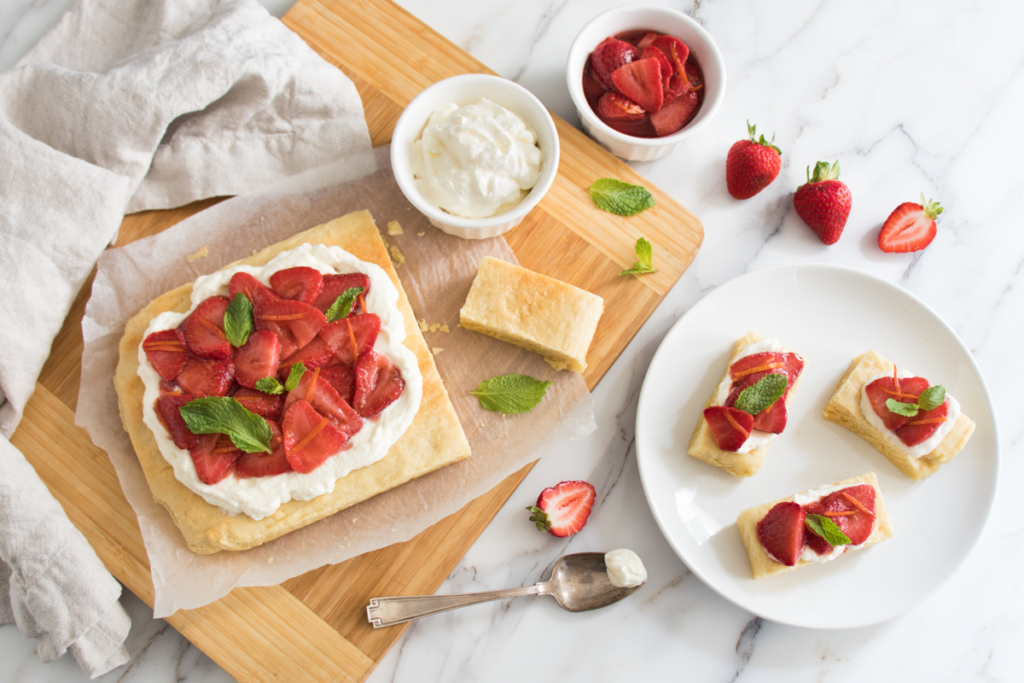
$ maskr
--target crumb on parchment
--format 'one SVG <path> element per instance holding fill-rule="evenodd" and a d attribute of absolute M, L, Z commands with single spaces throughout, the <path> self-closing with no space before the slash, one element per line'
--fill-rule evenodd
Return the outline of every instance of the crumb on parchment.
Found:
<path fill-rule="evenodd" d="M 423 232 L 418 232 L 417 235 L 418 237 L 422 237 L 427 233 Z"/>
<path fill-rule="evenodd" d="M 419 327 L 422 332 L 435 332 L 440 331 L 448 334 L 451 330 L 447 324 L 441 323 L 428 324 L 425 319 L 422 319 L 417 322 Z"/>
<path fill-rule="evenodd" d="M 387 225 L 388 234 L 392 236 L 404 234 L 401 225 L 396 221 L 390 221 Z"/>
<path fill-rule="evenodd" d="M 392 259 L 397 267 L 407 262 L 404 255 L 397 246 L 393 245 L 390 247 L 391 255 Z"/>
<path fill-rule="evenodd" d="M 443 352 L 445 348 L 437 347 L 432 347 L 431 350 L 433 355 L 436 356 Z"/>
<path fill-rule="evenodd" d="M 204 258 L 208 256 L 208 245 L 203 245 L 199 250 L 192 254 L 187 255 L 185 258 L 188 263 L 192 263 L 200 258 Z"/>

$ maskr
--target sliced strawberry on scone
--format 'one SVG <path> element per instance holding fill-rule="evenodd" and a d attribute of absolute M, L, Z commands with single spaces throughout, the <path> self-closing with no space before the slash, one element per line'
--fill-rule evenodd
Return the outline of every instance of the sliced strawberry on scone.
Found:
<path fill-rule="evenodd" d="M 318 413 L 311 404 L 304 400 L 298 400 L 286 411 L 282 425 L 287 460 L 295 471 L 303 473 L 311 472 L 344 447 L 348 437 L 333 426 L 330 419 Z"/>
<path fill-rule="evenodd" d="M 405 383 L 400 371 L 388 358 L 370 349 L 360 357 L 354 369 L 355 379 L 355 388 L 352 406 L 358 414 L 370 420 L 380 414 L 385 408 L 398 399 L 404 389 Z"/>
<path fill-rule="evenodd" d="M 273 292 L 255 278 L 251 274 L 243 272 L 238 272 L 233 275 L 229 283 L 229 300 L 233 300 L 236 294 L 241 293 L 246 296 L 255 308 L 255 306 L 279 299 L 278 295 Z"/>
<path fill-rule="evenodd" d="M 188 357 L 188 353 L 183 336 L 178 330 L 171 329 L 152 333 L 143 340 L 142 347 L 148 359 L 161 377 L 167 381 L 173 381 L 184 367 Z"/>
<path fill-rule="evenodd" d="M 890 431 L 896 431 L 911 419 L 888 410 L 886 403 L 889 398 L 902 403 L 916 403 L 921 394 L 929 387 L 928 381 L 920 377 L 910 377 L 897 379 L 887 376 L 873 381 L 865 386 L 864 391 L 876 414 Z"/>
<path fill-rule="evenodd" d="M 353 315 L 325 325 L 320 331 L 320 335 L 331 348 L 340 362 L 354 365 L 360 356 L 372 349 L 381 329 L 381 320 L 377 315 L 370 313 L 365 314 Z"/>
<path fill-rule="evenodd" d="M 874 487 L 865 484 L 861 484 L 837 491 L 823 498 L 819 504 L 825 509 L 821 514 L 829 517 L 850 540 L 850 544 L 856 546 L 866 541 L 873 531 L 875 520 L 875 505 L 876 493 Z"/>
<path fill-rule="evenodd" d="M 794 566 L 801 555 L 805 540 L 805 513 L 803 508 L 795 502 L 779 502 L 757 524 L 756 528 L 759 542 L 770 557 L 786 566 Z"/>
<path fill-rule="evenodd" d="M 648 112 L 655 113 L 663 106 L 664 94 L 661 70 L 657 59 L 649 58 L 635 61 L 620 67 L 612 73 L 612 79 L 617 89 L 623 94 Z"/>
<path fill-rule="evenodd" d="M 161 421 L 168 431 L 174 444 L 179 448 L 188 450 L 198 444 L 198 436 L 190 431 L 180 413 L 180 408 L 189 402 L 195 399 L 199 396 L 184 394 L 168 394 L 158 398 L 156 402 L 156 411 Z"/>
<path fill-rule="evenodd" d="M 240 478 L 249 478 L 270 476 L 292 471 L 292 467 L 287 458 L 282 431 L 276 420 L 266 420 L 272 431 L 272 437 L 270 443 L 272 453 L 261 452 L 243 453 L 235 460 L 233 466 L 236 476 Z"/>
<path fill-rule="evenodd" d="M 355 381 L 354 372 L 351 366 L 340 362 L 329 365 L 320 368 L 320 378 L 327 381 L 338 393 L 341 398 L 351 405 L 355 387 Z"/>
<path fill-rule="evenodd" d="M 587 522 L 596 498 L 596 492 L 594 486 L 584 481 L 563 481 L 553 487 L 548 487 L 541 492 L 535 505 L 527 508 L 532 514 L 530 520 L 534 522 L 539 530 L 547 532 L 557 537 L 568 537 L 580 531 Z"/>
<path fill-rule="evenodd" d="M 294 364 L 302 361 L 307 369 L 323 366 L 334 360 L 334 352 L 319 335 L 308 344 L 291 355 L 280 363 L 277 372 L 282 382 L 286 380 Z"/>
<path fill-rule="evenodd" d="M 745 379 L 754 383 L 763 376 L 770 373 L 786 374 L 788 382 L 787 391 L 796 381 L 800 375 L 804 366 L 804 361 L 799 355 L 788 352 L 763 352 L 746 356 L 738 360 L 729 367 L 730 378 L 735 382 Z"/>
<path fill-rule="evenodd" d="M 268 330 L 278 335 L 281 345 L 281 357 L 287 358 L 314 339 L 321 328 L 327 324 L 323 313 L 310 305 L 297 301 L 281 299 L 258 305 L 255 310 L 255 328 Z"/>
<path fill-rule="evenodd" d="M 897 437 L 908 447 L 916 446 L 930 438 L 941 425 L 948 420 L 949 403 L 948 399 L 932 410 L 921 410 L 913 417 L 908 418 L 905 424 L 895 430 Z M 901 379 L 901 388 L 903 382 Z"/>
<path fill-rule="evenodd" d="M 231 355 L 231 345 L 224 334 L 224 315 L 230 302 L 224 296 L 211 297 L 200 303 L 184 322 L 184 339 L 190 352 L 201 359 L 224 360 Z"/>
<path fill-rule="evenodd" d="M 185 392 L 198 396 L 226 396 L 231 387 L 234 379 L 234 366 L 231 359 L 221 360 L 203 360 L 191 356 L 175 381 Z"/>
<path fill-rule="evenodd" d="M 811 529 L 807 529 L 805 533 L 805 544 L 820 556 L 825 556 L 832 552 L 833 547 L 824 537 L 820 536 Z M 820 502 L 816 502 L 803 506 L 805 516 L 813 514 L 823 515 L 826 511 L 825 507 Z"/>
<path fill-rule="evenodd" d="M 247 410 L 268 420 L 279 420 L 282 413 L 285 397 L 281 395 L 274 395 L 261 392 L 257 390 L 241 387 L 231 396 L 240 402 Z"/>
<path fill-rule="evenodd" d="M 233 353 L 236 379 L 241 386 L 255 389 L 258 380 L 265 377 L 272 377 L 276 375 L 280 361 L 281 344 L 276 334 L 268 330 L 255 330 L 250 334 L 246 343 L 241 347 L 235 349 Z"/>
<path fill-rule="evenodd" d="M 329 418 L 334 426 L 348 437 L 359 431 L 363 422 L 362 418 L 334 388 L 328 381 L 320 376 L 321 369 L 316 367 L 313 371 L 304 373 L 299 383 L 294 390 L 288 393 L 284 406 L 285 414 L 290 409 L 291 405 L 300 400 L 310 403 L 318 413 Z"/>
<path fill-rule="evenodd" d="M 270 284 L 273 291 L 284 299 L 300 301 L 312 305 L 316 302 L 321 293 L 323 286 L 323 276 L 318 270 L 308 267 L 294 267 L 276 271 L 270 278 Z"/>
<path fill-rule="evenodd" d="M 323 288 L 314 305 L 320 311 L 326 313 L 339 297 L 346 291 L 353 288 L 363 288 L 363 296 L 369 293 L 370 287 L 370 280 L 366 274 L 357 272 L 344 274 L 328 275 L 323 276 Z M 354 313 L 356 309 L 354 305 L 352 310 Z"/>
<path fill-rule="evenodd" d="M 728 406 L 712 406 L 703 410 L 703 415 L 714 438 L 720 449 L 735 452 L 744 444 L 749 437 L 753 428 L 754 417 L 748 413 Z"/>
<path fill-rule="evenodd" d="M 205 484 L 212 485 L 221 481 L 230 473 L 233 463 L 243 452 L 235 446 L 228 436 L 221 434 L 205 434 L 198 437 L 197 445 L 189 449 L 199 479 Z"/>
<path fill-rule="evenodd" d="M 753 429 L 760 431 L 778 434 L 783 432 L 787 423 L 788 411 L 785 400 L 784 395 L 767 408 L 754 415 Z M 733 407 L 740 394 L 747 388 L 755 384 L 769 372 L 751 374 L 733 383 L 732 389 L 725 403 L 726 407 Z"/>

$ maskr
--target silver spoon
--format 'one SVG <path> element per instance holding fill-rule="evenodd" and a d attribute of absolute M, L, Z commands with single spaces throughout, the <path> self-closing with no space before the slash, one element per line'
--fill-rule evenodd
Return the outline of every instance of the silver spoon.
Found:
<path fill-rule="evenodd" d="M 449 595 L 408 596 L 372 598 L 367 608 L 368 620 L 376 629 L 473 604 L 528 595 L 552 595 L 562 608 L 572 612 L 579 612 L 601 608 L 623 599 L 637 590 L 640 586 L 618 588 L 609 581 L 603 553 L 590 552 L 566 555 L 556 560 L 549 580 L 528 586 L 476 593 Z"/>

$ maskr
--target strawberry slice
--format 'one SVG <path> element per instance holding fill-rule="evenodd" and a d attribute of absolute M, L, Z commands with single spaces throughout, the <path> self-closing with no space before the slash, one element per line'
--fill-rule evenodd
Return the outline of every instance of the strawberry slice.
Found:
<path fill-rule="evenodd" d="M 580 531 L 587 522 L 597 495 L 594 486 L 584 481 L 563 481 L 555 486 L 544 489 L 539 495 L 535 507 L 526 508 L 532 513 L 531 520 L 535 522 L 538 529 L 549 533 L 557 537 L 568 537 Z"/>
<path fill-rule="evenodd" d="M 613 120 L 633 121 L 643 119 L 647 113 L 637 104 L 620 93 L 613 91 L 606 91 L 598 101 L 598 113 L 603 118 Z"/>
<path fill-rule="evenodd" d="M 232 386 L 234 375 L 234 365 L 230 358 L 223 360 L 206 360 L 190 357 L 185 366 L 175 381 L 184 391 L 195 396 L 226 396 Z"/>
<path fill-rule="evenodd" d="M 320 311 L 326 313 L 340 295 L 350 288 L 363 287 L 363 296 L 369 293 L 370 287 L 369 278 L 365 273 L 355 273 L 328 275 L 323 276 L 323 288 L 314 305 Z M 353 306 L 352 313 L 357 309 Z"/>
<path fill-rule="evenodd" d="M 347 437 L 333 426 L 328 418 L 321 415 L 306 400 L 296 400 L 286 412 L 282 425 L 284 444 L 287 460 L 294 470 L 303 473 L 311 472 L 344 447 Z"/>
<path fill-rule="evenodd" d="M 251 274 L 243 272 L 238 272 L 233 275 L 229 283 L 229 300 L 233 300 L 236 294 L 241 293 L 247 297 L 254 306 L 269 302 L 278 299 L 278 295 L 273 292 L 257 280 Z"/>
<path fill-rule="evenodd" d="M 805 544 L 820 556 L 828 555 L 832 551 L 833 547 L 826 539 L 809 530 L 805 531 Z M 822 515 L 827 511 L 820 501 L 803 506 L 805 515 L 816 514 Z"/>
<path fill-rule="evenodd" d="M 334 427 L 344 434 L 347 438 L 359 431 L 362 426 L 363 420 L 348 403 L 327 380 L 320 376 L 321 368 L 317 368 L 312 371 L 304 373 L 299 383 L 293 391 L 289 392 L 284 404 L 284 410 L 286 414 L 294 403 L 300 400 L 307 402 L 320 414 L 330 419 Z"/>
<path fill-rule="evenodd" d="M 233 464 L 243 452 L 234 445 L 228 436 L 221 434 L 205 434 L 199 436 L 197 445 L 189 449 L 198 477 L 204 484 L 213 485 L 223 480 L 230 472 Z"/>
<path fill-rule="evenodd" d="M 919 411 L 917 415 L 908 419 L 904 425 L 895 430 L 896 434 L 903 443 L 909 447 L 917 445 L 931 437 L 935 432 L 948 418 L 949 403 L 948 399 L 931 411 Z"/>
<path fill-rule="evenodd" d="M 775 560 L 786 566 L 794 566 L 801 555 L 805 540 L 805 513 L 803 508 L 795 502 L 782 502 L 775 505 L 757 524 L 757 533 L 759 541 L 767 553 Z"/>
<path fill-rule="evenodd" d="M 292 471 L 292 467 L 287 458 L 282 430 L 276 421 L 268 419 L 268 424 L 272 431 L 270 446 L 273 452 L 269 454 L 265 452 L 243 453 L 235 460 L 233 465 L 236 476 L 240 478 L 249 478 L 269 476 Z"/>
<path fill-rule="evenodd" d="M 911 419 L 892 412 L 887 407 L 885 402 L 889 399 L 893 399 L 899 402 L 916 403 L 919 397 L 929 386 L 928 380 L 920 377 L 914 377 L 900 378 L 897 385 L 893 378 L 886 376 L 867 384 L 864 390 L 876 414 L 882 420 L 885 427 L 891 431 L 896 431 Z"/>
<path fill-rule="evenodd" d="M 377 353 L 371 349 L 362 354 L 354 368 L 355 380 L 355 387 L 352 406 L 358 414 L 367 419 L 374 418 L 401 395 L 405 384 L 399 369 L 386 357 Z"/>
<path fill-rule="evenodd" d="M 280 299 L 258 305 L 255 310 L 255 328 L 269 330 L 278 336 L 281 344 L 281 357 L 287 358 L 313 340 L 321 328 L 327 323 L 322 312 L 308 304 L 297 301 Z"/>
<path fill-rule="evenodd" d="M 186 362 L 188 355 L 183 336 L 179 331 L 174 329 L 155 332 L 146 337 L 142 345 L 148 359 L 161 377 L 167 381 L 173 381 L 183 368 Z"/>
<path fill-rule="evenodd" d="M 652 113 L 650 118 L 651 123 L 659 137 L 669 135 L 681 130 L 692 117 L 700 105 L 697 92 L 690 90 L 678 93 L 674 91 L 671 101 L 666 100 L 666 104 L 657 111 Z"/>
<path fill-rule="evenodd" d="M 661 35 L 653 32 L 648 32 L 637 44 L 638 49 L 642 51 L 651 46 L 656 39 Z"/>
<path fill-rule="evenodd" d="M 922 194 L 920 203 L 906 202 L 899 205 L 886 220 L 878 235 L 878 245 L 881 250 L 888 253 L 904 253 L 922 250 L 933 241 L 937 233 L 936 218 L 943 210 L 939 203 L 926 200 Z"/>
<path fill-rule="evenodd" d="M 612 79 L 616 88 L 624 95 L 652 114 L 662 107 L 664 99 L 663 83 L 660 67 L 657 59 L 649 58 L 635 61 L 621 66 L 612 73 Z"/>
<path fill-rule="evenodd" d="M 753 378 L 752 384 L 768 373 L 781 373 L 787 375 L 788 387 L 792 386 L 799 377 L 804 366 L 804 361 L 798 354 L 787 352 L 763 352 L 746 356 L 738 360 L 730 366 L 729 373 L 734 382 L 746 378 Z"/>
<path fill-rule="evenodd" d="M 731 407 L 721 406 L 712 406 L 704 410 L 703 415 L 718 445 L 722 450 L 735 452 L 744 444 L 749 437 L 753 427 L 754 418 L 750 414 Z"/>
<path fill-rule="evenodd" d="M 674 71 L 673 67 L 668 58 L 662 51 L 655 47 L 646 47 L 641 54 L 642 59 L 653 58 L 658 61 L 661 71 L 660 70 L 664 86 L 667 86 L 668 82 Z"/>
<path fill-rule="evenodd" d="M 274 292 L 284 299 L 300 301 L 312 305 L 316 302 L 323 288 L 323 276 L 318 270 L 308 267 L 294 267 L 275 272 L 270 278 L 270 285 Z"/>
<path fill-rule="evenodd" d="M 320 368 L 320 378 L 327 381 L 337 392 L 341 398 L 351 405 L 355 387 L 355 379 L 354 372 L 351 366 L 341 363 L 337 363 Z"/>
<path fill-rule="evenodd" d="M 198 445 L 198 437 L 190 431 L 180 413 L 180 408 L 198 396 L 183 394 L 168 394 L 157 399 L 156 404 L 157 413 L 170 435 L 172 440 L 177 447 L 183 449 L 189 449 Z"/>
<path fill-rule="evenodd" d="M 284 396 L 268 394 L 252 389 L 241 387 L 233 395 L 247 410 L 269 420 L 279 420 L 283 410 Z"/>
<path fill-rule="evenodd" d="M 655 48 L 662 52 L 672 64 L 672 73 L 677 74 L 685 74 L 685 64 L 689 55 L 689 47 L 678 38 L 668 35 L 661 35 L 651 42 L 651 47 Z"/>
<path fill-rule="evenodd" d="M 641 52 L 636 47 L 629 43 L 609 36 L 596 47 L 590 55 L 590 62 L 595 76 L 601 85 L 610 90 L 616 87 L 612 75 L 615 70 L 635 60 Z"/>
<path fill-rule="evenodd" d="M 238 384 L 255 390 L 257 381 L 262 378 L 275 375 L 280 361 L 281 344 L 276 334 L 268 330 L 255 330 L 250 335 L 246 343 L 241 347 L 235 349 L 233 353 L 233 359 L 235 367 L 235 374 Z"/>
<path fill-rule="evenodd" d="M 778 434 L 784 431 L 788 418 L 788 410 L 783 396 L 766 409 L 754 416 L 753 429 L 766 432 Z M 744 389 L 755 384 L 765 373 L 754 373 L 734 382 L 732 389 L 725 403 L 726 407 L 733 407 L 737 399 Z"/>
<path fill-rule="evenodd" d="M 292 365 L 302 361 L 308 370 L 328 364 L 335 358 L 332 350 L 322 338 L 319 336 L 281 362 L 277 371 L 282 383 L 286 380 L 291 370 Z"/>
<path fill-rule="evenodd" d="M 829 516 L 850 540 L 852 545 L 856 546 L 862 544 L 871 534 L 874 527 L 875 495 L 875 489 L 869 485 L 862 484 L 846 488 L 828 495 L 819 501 L 824 510 L 821 514 Z M 807 536 L 816 535 L 812 533 Z"/>
<path fill-rule="evenodd" d="M 201 359 L 223 360 L 231 356 L 231 346 L 224 335 L 224 315 L 230 302 L 227 298 L 219 296 L 211 297 L 200 303 L 184 322 L 184 339 L 190 352 Z"/>
<path fill-rule="evenodd" d="M 320 335 L 332 350 L 337 358 L 342 362 L 353 366 L 359 357 L 372 349 L 380 331 L 381 321 L 377 314 L 367 314 L 353 315 L 326 325 L 320 330 Z"/>

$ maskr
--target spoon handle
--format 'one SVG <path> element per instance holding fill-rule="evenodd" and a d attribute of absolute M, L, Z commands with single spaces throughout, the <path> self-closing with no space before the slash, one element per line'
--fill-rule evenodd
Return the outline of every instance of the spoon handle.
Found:
<path fill-rule="evenodd" d="M 468 605 L 522 596 L 540 594 L 545 585 L 542 583 L 529 586 L 475 593 L 448 595 L 383 597 L 371 599 L 367 609 L 367 616 L 374 628 L 380 628 L 410 621 L 420 617 L 454 609 Z"/>

